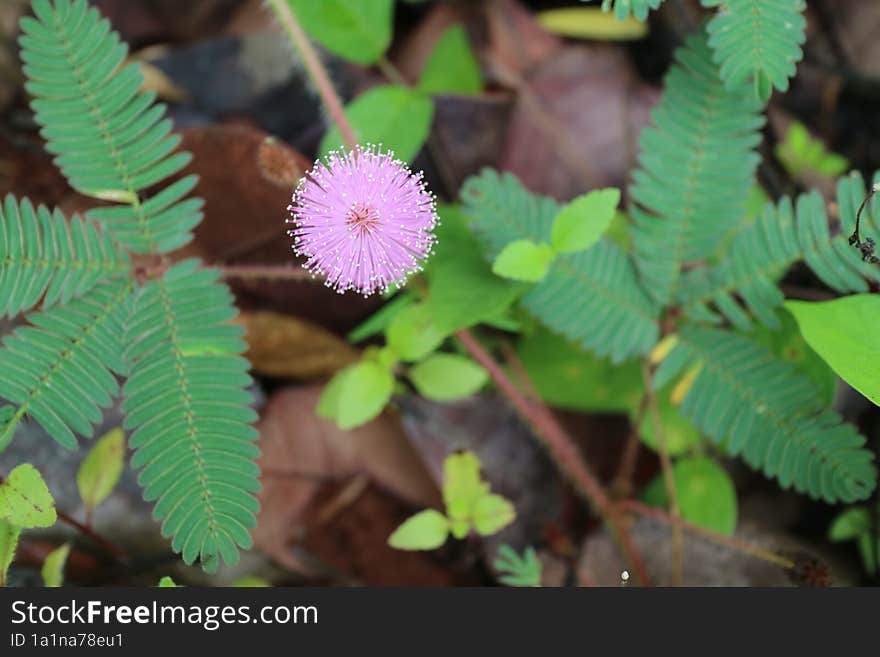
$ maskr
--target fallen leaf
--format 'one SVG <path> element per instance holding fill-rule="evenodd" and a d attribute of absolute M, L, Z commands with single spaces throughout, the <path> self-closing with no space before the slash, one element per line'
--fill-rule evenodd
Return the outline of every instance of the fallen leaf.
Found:
<path fill-rule="evenodd" d="M 304 537 L 307 525 L 306 511 L 323 485 L 341 481 L 359 474 L 366 474 L 377 485 L 419 508 L 441 507 L 440 492 L 392 413 L 387 412 L 368 424 L 350 431 L 341 431 L 334 422 L 316 417 L 315 410 L 323 385 L 282 389 L 274 394 L 265 408 L 258 426 L 260 433 L 262 484 L 260 495 L 261 509 L 254 535 L 255 545 L 287 567 L 296 570 L 305 569 L 294 548 Z M 384 542 L 399 522 L 401 518 L 392 521 Z"/>
<path fill-rule="evenodd" d="M 597 187 L 619 187 L 624 184 L 635 159 L 640 130 L 649 123 L 649 111 L 660 95 L 656 90 L 637 79 L 624 51 L 612 44 L 572 45 L 542 66 L 521 83 L 519 97 L 512 116 L 505 149 L 500 158 L 500 167 L 513 173 L 532 191 L 567 200 Z"/>
<path fill-rule="evenodd" d="M 515 75 L 524 75 L 556 54 L 562 46 L 562 41 L 542 28 L 531 13 L 516 0 L 494 0 L 486 4 L 486 16 L 489 32 L 489 59 Z"/>
<path fill-rule="evenodd" d="M 245 328 L 248 347 L 246 356 L 256 371 L 265 375 L 306 380 L 329 376 L 358 359 L 358 351 L 340 338 L 313 323 L 294 317 L 272 312 L 245 312 L 238 317 L 237 322 Z"/>

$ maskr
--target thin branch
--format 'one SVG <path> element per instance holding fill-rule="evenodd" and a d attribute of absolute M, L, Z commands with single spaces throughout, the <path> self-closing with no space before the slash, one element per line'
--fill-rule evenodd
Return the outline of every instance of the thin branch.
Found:
<path fill-rule="evenodd" d="M 288 265 L 218 265 L 224 278 L 257 279 L 300 281 L 317 281 L 321 280 L 312 273 L 300 267 L 292 267 Z"/>
<path fill-rule="evenodd" d="M 127 552 L 122 548 L 103 536 L 93 529 L 77 520 L 63 511 L 56 509 L 56 513 L 59 520 L 75 529 L 80 533 L 88 538 L 114 557 L 120 559 L 127 559 Z"/>
<path fill-rule="evenodd" d="M 679 517 L 673 516 L 663 509 L 645 504 L 636 500 L 625 500 L 617 504 L 619 509 L 659 520 L 674 527 L 679 527 L 689 532 L 699 536 L 710 542 L 715 543 L 773 564 L 787 570 L 795 568 L 795 562 L 783 556 L 732 536 L 724 535 L 691 523 Z"/>
<path fill-rule="evenodd" d="M 645 392 L 640 400 L 637 412 L 628 435 L 617 470 L 610 487 L 612 494 L 617 498 L 626 498 L 631 496 L 633 488 L 633 483 L 641 439 L 640 434 L 648 404 L 648 397 Z"/>
<path fill-rule="evenodd" d="M 456 332 L 456 337 L 475 360 L 485 368 L 501 392 L 510 400 L 520 417 L 530 426 L 561 470 L 570 480 L 579 494 L 591 505 L 607 524 L 618 542 L 637 577 L 643 585 L 650 585 L 650 580 L 643 560 L 634 544 L 622 517 L 596 477 L 584 462 L 573 440 L 546 406 L 530 402 L 511 381 L 500 365 L 468 330 L 463 329 Z"/>
<path fill-rule="evenodd" d="M 354 131 L 344 111 L 343 105 L 330 79 L 328 74 L 317 53 L 296 18 L 288 2 L 284 0 L 268 0 L 268 4 L 272 9 L 297 50 L 332 120 L 340 130 L 344 141 L 348 148 L 354 150 L 357 145 L 357 139 Z"/>
<path fill-rule="evenodd" d="M 320 282 L 322 279 L 314 274 L 298 266 L 282 265 L 237 265 L 207 264 L 206 267 L 220 269 L 221 275 L 225 278 L 277 280 L 298 281 L 311 281 Z M 175 263 L 163 263 L 154 265 L 135 268 L 134 275 L 139 279 L 150 279 L 162 276 Z"/>
<path fill-rule="evenodd" d="M 665 433 L 663 428 L 649 364 L 646 359 L 642 361 L 642 375 L 649 408 L 651 413 L 666 492 L 669 503 L 670 512 L 673 517 L 680 517 L 680 513 L 674 476 Z M 673 582 L 680 587 L 683 580 L 683 558 L 684 548 L 682 527 L 675 525 L 673 529 Z"/>

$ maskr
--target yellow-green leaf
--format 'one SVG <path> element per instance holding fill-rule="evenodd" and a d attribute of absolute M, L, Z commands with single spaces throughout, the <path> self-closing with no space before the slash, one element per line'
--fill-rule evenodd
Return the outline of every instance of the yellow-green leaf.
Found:
<path fill-rule="evenodd" d="M 393 390 L 394 378 L 390 371 L 374 362 L 364 361 L 353 366 L 343 381 L 341 396 L 341 403 L 338 410 L 337 421 L 340 428 L 349 429 L 362 425 L 379 415 L 390 399 Z"/>
<path fill-rule="evenodd" d="M 430 97 L 417 90 L 395 85 L 381 85 L 370 89 L 359 96 L 344 109 L 351 124 L 358 142 L 362 144 L 381 144 L 385 149 L 394 151 L 396 157 L 405 162 L 410 162 L 417 154 L 427 138 L 433 118 L 434 105 Z M 344 140 L 338 127 L 334 126 L 324 136 L 319 149 L 324 154 L 343 146 Z"/>
<path fill-rule="evenodd" d="M 430 550 L 442 546 L 447 539 L 449 531 L 449 522 L 444 515 L 433 509 L 429 509 L 420 512 L 410 517 L 394 531 L 388 540 L 388 544 L 392 547 L 403 550 Z"/>
<path fill-rule="evenodd" d="M 4 521 L 0 520 L 0 586 L 7 586 L 7 581 L 8 571 L 14 558 L 19 537 L 21 533 L 21 529 Z"/>
<path fill-rule="evenodd" d="M 479 499 L 488 494 L 489 486 L 480 478 L 480 463 L 475 454 L 469 451 L 464 451 L 449 455 L 444 462 L 444 474 L 443 493 L 447 514 L 451 521 L 470 520 L 474 506 Z"/>
<path fill-rule="evenodd" d="M 61 587 L 64 579 L 64 571 L 71 545 L 66 543 L 49 553 L 45 559 L 41 572 L 45 587 Z"/>
<path fill-rule="evenodd" d="M 481 535 L 486 536 L 496 533 L 511 523 L 515 518 L 515 510 L 512 504 L 502 496 L 495 494 L 481 496 L 474 506 L 472 521 L 475 531 Z"/>
<path fill-rule="evenodd" d="M 476 393 L 489 380 L 487 371 L 470 359 L 460 355 L 439 353 L 430 356 L 410 369 L 409 376 L 421 395 L 436 401 L 448 401 L 462 398 Z"/>
<path fill-rule="evenodd" d="M 325 48 L 347 59 L 362 64 L 371 64 L 380 58 L 388 47 L 391 38 L 394 0 L 286 0 L 309 35 L 321 43 Z"/>
<path fill-rule="evenodd" d="M 235 581 L 232 586 L 240 588 L 264 588 L 273 586 L 269 582 L 262 578 L 254 576 L 245 576 Z"/>
<path fill-rule="evenodd" d="M 459 23 L 449 28 L 440 36 L 425 65 L 418 86 L 423 92 L 431 94 L 479 94 L 482 89 L 482 80 L 480 67 L 471 49 L 465 30 Z"/>
<path fill-rule="evenodd" d="M 563 36 L 583 39 L 609 41 L 636 40 L 643 38 L 648 32 L 647 24 L 632 18 L 620 20 L 598 8 L 566 8 L 546 10 L 538 13 L 537 17 L 542 26 L 548 31 Z"/>
<path fill-rule="evenodd" d="M 14 469 L 0 485 L 0 519 L 22 528 L 48 527 L 54 524 L 57 518 L 53 499 L 40 473 L 31 464 L 22 464 Z"/>
<path fill-rule="evenodd" d="M 591 191 L 575 199 L 561 208 L 554 220 L 552 227 L 551 240 L 552 247 L 559 253 L 573 253 L 587 249 L 598 241 L 607 230 L 616 213 L 616 209 L 620 199 L 620 190 L 613 188 Z"/>
<path fill-rule="evenodd" d="M 125 437 L 122 429 L 118 428 L 112 430 L 97 441 L 89 453 L 82 462 L 77 474 L 77 483 L 80 495 L 86 507 L 89 511 L 93 510 L 108 497 L 118 482 L 124 468 L 125 446 Z"/>
<path fill-rule="evenodd" d="M 529 282 L 537 282 L 542 280 L 546 275 L 555 257 L 555 253 L 549 245 L 543 244 L 537 244 L 529 240 L 516 240 L 505 247 L 498 255 L 493 264 L 492 270 L 496 275 L 513 280 Z"/>
<path fill-rule="evenodd" d="M 409 306 L 400 311 L 392 320 L 386 332 L 386 340 L 391 349 L 404 361 L 416 361 L 421 359 L 441 345 L 447 334 L 436 325 L 430 307 L 421 303 Z"/>
<path fill-rule="evenodd" d="M 869 294 L 858 294 L 831 301 L 815 303 L 796 301 L 790 301 L 785 304 L 797 321 L 804 338 L 810 346 L 840 377 L 874 403 L 880 405 L 880 332 L 877 328 L 877 323 L 880 318 L 880 296 Z"/>
<path fill-rule="evenodd" d="M 178 586 L 173 579 L 169 576 L 163 576 L 160 580 L 158 586 L 160 588 L 174 588 Z"/>

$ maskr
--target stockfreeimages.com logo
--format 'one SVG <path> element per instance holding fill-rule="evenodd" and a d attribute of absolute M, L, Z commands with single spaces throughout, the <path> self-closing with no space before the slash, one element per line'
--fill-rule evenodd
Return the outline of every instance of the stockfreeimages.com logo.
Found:
<path fill-rule="evenodd" d="M 46 625 L 51 624 L 109 625 L 150 624 L 161 625 L 165 624 L 198 625 L 209 631 L 215 631 L 224 625 L 256 623 L 267 624 L 318 624 L 318 609 L 314 606 L 265 606 L 254 611 L 250 606 L 192 605 L 176 605 L 160 604 L 155 601 L 148 605 L 106 605 L 102 601 L 92 600 L 82 603 L 72 599 L 69 604 L 53 605 L 39 605 L 20 600 L 12 603 L 12 624 Z"/>

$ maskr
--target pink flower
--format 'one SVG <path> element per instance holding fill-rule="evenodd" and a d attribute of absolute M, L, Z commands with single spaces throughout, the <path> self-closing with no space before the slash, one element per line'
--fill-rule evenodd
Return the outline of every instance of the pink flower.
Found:
<path fill-rule="evenodd" d="M 431 253 L 435 240 L 432 230 L 438 223 L 434 196 L 427 191 L 421 172 L 414 174 L 389 151 L 383 153 L 380 146 L 357 147 L 352 153 L 342 150 L 330 153 L 324 162 L 320 161 L 301 179 L 288 209 L 293 216 L 286 221 L 296 226 L 287 232 L 294 240 L 293 249 L 297 254 L 306 256 L 305 269 L 326 276 L 326 284 L 341 293 L 351 289 L 368 296 L 374 292 L 387 290 L 391 283 L 402 284 L 408 275 L 420 270 L 421 264 Z"/>

